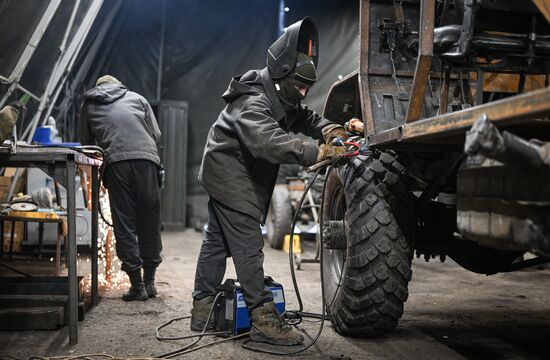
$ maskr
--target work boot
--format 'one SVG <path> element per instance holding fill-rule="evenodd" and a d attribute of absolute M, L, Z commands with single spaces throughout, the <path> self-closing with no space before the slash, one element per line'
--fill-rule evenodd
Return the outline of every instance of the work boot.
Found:
<path fill-rule="evenodd" d="M 208 296 L 203 298 L 193 300 L 193 307 L 191 311 L 191 324 L 190 326 L 192 331 L 197 331 L 202 332 L 204 328 L 212 307 L 214 299 L 214 296 Z M 214 316 L 213 312 L 206 330 L 210 330 L 214 329 L 215 325 Z"/>
<path fill-rule="evenodd" d="M 122 299 L 125 301 L 144 301 L 148 299 L 148 296 L 143 283 L 141 273 L 141 269 L 140 269 L 127 273 L 130 279 L 131 287 L 127 292 L 123 294 Z"/>
<path fill-rule="evenodd" d="M 250 334 L 250 339 L 259 342 L 264 342 L 275 345 L 283 345 L 287 346 L 294 345 L 298 345 L 303 343 L 304 339 L 303 335 L 299 333 L 296 329 L 286 323 L 281 317 L 277 311 L 273 302 L 268 302 L 252 310 L 251 316 L 252 324 Z"/>
<path fill-rule="evenodd" d="M 143 269 L 144 277 L 143 277 L 145 289 L 149 298 L 156 297 L 157 293 L 157 292 L 155 284 L 155 277 L 156 267 L 146 267 Z"/>

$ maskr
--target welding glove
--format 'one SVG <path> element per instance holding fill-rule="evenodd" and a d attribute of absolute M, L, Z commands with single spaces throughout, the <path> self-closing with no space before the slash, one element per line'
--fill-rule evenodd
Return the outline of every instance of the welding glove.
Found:
<path fill-rule="evenodd" d="M 13 101 L 8 105 L 13 108 L 17 111 L 20 116 L 26 109 L 25 105 L 23 104 L 19 101 Z"/>
<path fill-rule="evenodd" d="M 317 158 L 317 162 L 320 162 L 327 159 L 333 159 L 338 157 L 343 154 L 347 151 L 345 147 L 343 146 L 335 146 L 331 144 L 320 144 Z"/>
<path fill-rule="evenodd" d="M 347 140 L 348 136 L 343 126 L 336 124 L 326 125 L 322 130 L 325 145 L 326 144 L 331 144 L 332 140 L 336 138 L 340 138 L 344 140 L 344 141 Z"/>
<path fill-rule="evenodd" d="M 347 131 L 358 134 L 363 134 L 364 130 L 364 125 L 362 121 L 357 118 L 353 118 L 344 124 Z"/>
<path fill-rule="evenodd" d="M 2 109 L 0 112 L 0 143 L 7 139 L 11 133 L 12 129 L 15 125 L 21 110 L 11 104 Z"/>

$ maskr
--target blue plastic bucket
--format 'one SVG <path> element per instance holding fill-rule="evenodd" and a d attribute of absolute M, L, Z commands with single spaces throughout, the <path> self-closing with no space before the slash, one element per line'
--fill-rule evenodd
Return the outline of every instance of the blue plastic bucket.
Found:
<path fill-rule="evenodd" d="M 37 127 L 35 131 L 35 133 L 33 137 L 33 142 L 41 144 L 49 144 L 52 142 L 51 137 L 51 128 L 49 127 Z"/>

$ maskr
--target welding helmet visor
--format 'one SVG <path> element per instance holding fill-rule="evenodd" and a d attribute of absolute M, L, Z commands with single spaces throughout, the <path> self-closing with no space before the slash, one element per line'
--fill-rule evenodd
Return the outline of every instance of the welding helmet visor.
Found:
<path fill-rule="evenodd" d="M 267 66 L 271 78 L 275 80 L 280 79 L 290 74 L 296 67 L 298 53 L 303 53 L 310 57 L 317 68 L 318 63 L 319 45 L 318 32 L 312 17 L 305 17 L 305 18 L 289 26 L 286 30 L 284 34 L 280 37 L 269 47 L 267 57 Z"/>

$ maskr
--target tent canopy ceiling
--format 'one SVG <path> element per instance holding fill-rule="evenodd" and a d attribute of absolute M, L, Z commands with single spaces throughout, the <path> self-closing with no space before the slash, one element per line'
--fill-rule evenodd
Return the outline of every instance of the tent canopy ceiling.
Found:
<path fill-rule="evenodd" d="M 139 92 L 155 105 L 161 100 L 182 100 L 189 102 L 189 142 L 181 145 L 188 148 L 188 194 L 204 194 L 196 178 L 206 136 L 211 125 L 224 105 L 221 96 L 233 76 L 241 74 L 249 69 L 257 69 L 265 66 L 267 48 L 279 35 L 281 0 L 129 0 L 121 2 L 105 1 L 69 75 L 56 88 L 62 87 L 52 114 L 57 117 L 58 127 L 66 142 L 78 139 L 78 115 L 84 91 L 92 86 L 99 75 L 108 74 L 116 76 L 132 90 Z M 0 34 L 0 52 L 0 75 L 8 78 L 50 3 L 60 2 L 21 79 L 21 85 L 40 97 L 44 91 L 54 65 L 59 56 L 59 48 L 77 0 L 2 0 L 0 4 Z M 315 111 L 321 112 L 330 86 L 340 77 L 358 68 L 358 0 L 286 0 L 283 5 L 289 8 L 282 25 L 287 26 L 306 16 L 312 16 L 318 27 L 320 39 L 319 79 L 308 95 L 305 103 Z M 69 42 L 76 35 L 84 20 L 92 3 L 99 0 L 81 0 L 69 37 Z M 36 109 L 36 104 L 29 104 L 28 119 Z M 0 98 L 6 94 L 6 85 L 0 87 Z M 15 91 L 11 98 L 15 99 L 21 92 Z M 342 122 L 348 119 L 331 119 Z"/>

